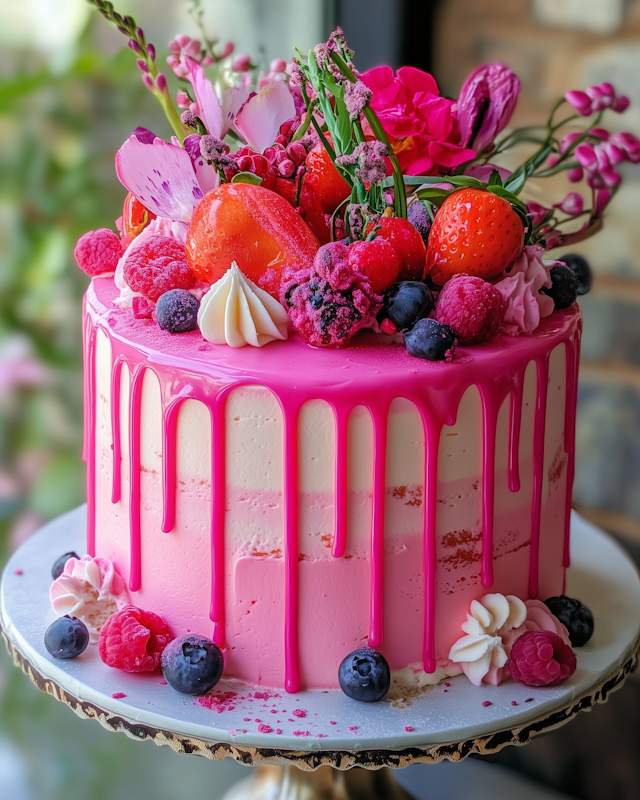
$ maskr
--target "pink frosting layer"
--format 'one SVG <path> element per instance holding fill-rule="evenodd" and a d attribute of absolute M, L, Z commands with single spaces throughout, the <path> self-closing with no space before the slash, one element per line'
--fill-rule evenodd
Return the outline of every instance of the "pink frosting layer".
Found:
<path fill-rule="evenodd" d="M 128 579 L 133 602 L 166 616 L 177 632 L 212 620 L 214 640 L 227 648 L 227 669 L 230 674 L 295 691 L 301 686 L 335 686 L 336 663 L 363 640 L 385 652 L 394 670 L 420 660 L 427 672 L 433 672 L 457 636 L 470 600 L 492 590 L 525 598 L 562 592 L 563 568 L 568 565 L 568 540 L 580 318 L 577 307 L 550 315 L 532 336 L 499 337 L 484 345 L 459 349 L 452 363 L 431 363 L 410 357 L 404 349 L 365 332 L 347 351 L 311 350 L 296 337 L 261 348 L 233 349 L 204 342 L 198 332 L 174 337 L 112 305 L 118 293 L 111 279 L 98 278 L 87 293 L 85 311 L 86 449 L 89 513 L 87 550 L 113 558 Z M 280 505 L 285 531 L 280 554 L 257 556 L 235 551 L 225 537 L 225 475 L 224 408 L 229 391 L 243 385 L 264 385 L 276 395 L 284 416 L 284 485 Z M 437 525 L 437 502 L 449 487 L 438 482 L 438 450 L 442 426 L 453 424 L 462 394 L 474 383 L 479 389 L 483 413 L 482 513 L 477 532 L 465 532 L 451 559 Z M 297 420 L 302 405 L 310 399 L 325 399 L 335 411 L 337 439 L 334 533 L 329 556 L 306 560 L 298 529 L 299 516 L 313 499 L 297 492 Z M 412 536 L 385 538 L 387 412 L 396 397 L 410 399 L 421 415 L 426 443 L 424 477 L 426 507 Z M 355 555 L 347 550 L 346 424 L 350 411 L 360 404 L 370 409 L 374 425 L 373 490 L 369 552 Z M 210 408 L 213 426 L 211 498 L 199 508 L 176 503 L 175 442 L 177 409 L 185 398 L 198 399 Z M 524 374 L 531 360 L 536 363 L 538 389 L 535 411 L 532 493 L 525 507 L 502 511 L 496 497 L 495 453 L 497 416 L 504 400 L 511 395 L 509 490 L 518 491 L 520 484 L 518 457 Z M 121 462 L 119 404 L 112 404 L 114 482 L 106 491 L 96 460 L 96 329 L 105 332 L 112 346 L 112 392 L 119 386 L 120 365 L 126 362 L 131 372 L 129 416 L 129 463 Z M 567 356 L 564 440 L 566 479 L 553 483 L 543 504 L 545 428 L 549 358 L 553 349 L 564 342 Z M 162 398 L 164 439 L 162 481 L 140 473 L 141 379 L 148 368 L 158 376 Z M 185 513 L 196 523 L 185 553 L 185 540 L 160 533 L 182 528 Z M 128 520 L 123 521 L 120 494 L 127 495 Z"/>

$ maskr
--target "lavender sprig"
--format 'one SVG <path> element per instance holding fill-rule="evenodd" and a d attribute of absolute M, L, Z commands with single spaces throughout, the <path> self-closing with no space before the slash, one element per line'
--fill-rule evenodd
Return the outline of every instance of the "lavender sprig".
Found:
<path fill-rule="evenodd" d="M 142 81 L 158 100 L 177 137 L 182 143 L 187 134 L 169 93 L 166 76 L 158 70 L 156 63 L 156 51 L 154 45 L 146 42 L 144 33 L 131 16 L 123 16 L 114 10 L 113 3 L 108 0 L 88 0 L 108 21 L 114 24 L 122 34 L 128 37 L 127 45 L 137 57 L 136 63 L 142 74 Z"/>

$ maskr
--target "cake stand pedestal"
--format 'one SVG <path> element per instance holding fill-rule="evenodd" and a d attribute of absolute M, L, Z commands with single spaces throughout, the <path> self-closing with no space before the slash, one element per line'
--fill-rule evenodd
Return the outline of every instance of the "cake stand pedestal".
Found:
<path fill-rule="evenodd" d="M 156 675 L 131 675 L 106 667 L 92 645 L 77 660 L 54 661 L 44 647 L 42 636 L 54 617 L 48 598 L 51 564 L 69 549 L 84 552 L 86 510 L 82 507 L 50 523 L 18 549 L 6 566 L 0 586 L 0 631 L 15 662 L 39 688 L 72 708 L 82 719 L 94 719 L 109 730 L 122 732 L 136 740 L 151 740 L 178 753 L 197 754 L 212 759 L 232 758 L 257 770 L 228 794 L 226 800 L 408 800 L 409 796 L 393 782 L 388 769 L 494 753 L 510 744 L 523 745 L 542 732 L 556 728 L 597 703 L 604 702 L 637 664 L 640 645 L 640 581 L 633 563 L 613 539 L 574 514 L 572 521 L 572 564 L 567 576 L 567 593 L 587 603 L 595 616 L 595 633 L 590 643 L 577 651 L 578 668 L 570 680 L 558 687 L 532 688 L 510 681 L 498 687 L 474 687 L 463 675 L 434 687 L 393 689 L 384 701 L 374 704 L 355 703 L 338 691 L 304 691 L 294 695 L 224 680 L 202 699 L 177 694 Z"/>

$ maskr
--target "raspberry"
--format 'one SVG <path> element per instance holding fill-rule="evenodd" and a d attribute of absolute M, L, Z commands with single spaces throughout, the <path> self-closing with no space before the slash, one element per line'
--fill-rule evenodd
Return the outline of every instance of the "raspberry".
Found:
<path fill-rule="evenodd" d="M 378 237 L 370 241 L 356 241 L 349 247 L 348 262 L 349 266 L 353 271 L 361 273 L 368 279 L 374 292 L 382 294 L 398 281 L 402 263 L 394 247 L 382 237 Z"/>
<path fill-rule="evenodd" d="M 102 228 L 95 231 L 89 231 L 79 238 L 74 251 L 74 257 L 79 268 L 89 276 L 96 276 L 108 272 L 114 272 L 118 262 L 123 253 L 122 245 L 118 236 L 110 229 Z"/>
<path fill-rule="evenodd" d="M 527 631 L 516 640 L 511 649 L 511 656 L 509 664 L 512 677 L 516 680 L 530 686 L 553 686 L 562 683 L 575 672 L 577 663 L 575 655 L 570 646 L 564 643 L 559 635 L 549 631 Z"/>
<path fill-rule="evenodd" d="M 155 302 L 164 293 L 174 288 L 189 289 L 193 287 L 195 279 L 186 259 L 185 248 L 172 238 L 159 235 L 151 235 L 128 255 L 124 265 L 124 278 L 132 290 Z"/>
<path fill-rule="evenodd" d="M 173 637 L 165 621 L 156 614 L 139 609 L 132 605 L 128 605 L 111 615 L 100 631 L 99 653 L 103 662 L 109 666 L 133 673 L 154 671 L 160 666 L 162 653 Z"/>
<path fill-rule="evenodd" d="M 453 329 L 461 344 L 479 343 L 490 339 L 497 333 L 506 312 L 506 303 L 501 293 L 492 285 L 479 278 L 461 274 L 449 281 L 442 290 L 438 298 L 436 313 L 438 322 L 448 325 Z"/>
<path fill-rule="evenodd" d="M 132 312 L 135 319 L 152 319 L 153 306 L 145 297 L 135 296 L 132 299 Z"/>
<path fill-rule="evenodd" d="M 280 300 L 287 310 L 302 339 L 309 345 L 321 347 L 331 346 L 337 347 L 346 345 L 357 331 L 372 324 L 382 298 L 374 292 L 368 279 L 363 275 L 353 271 L 347 263 L 349 248 L 341 242 L 335 242 L 319 247 L 312 268 L 299 270 L 286 267 L 280 292 Z"/>

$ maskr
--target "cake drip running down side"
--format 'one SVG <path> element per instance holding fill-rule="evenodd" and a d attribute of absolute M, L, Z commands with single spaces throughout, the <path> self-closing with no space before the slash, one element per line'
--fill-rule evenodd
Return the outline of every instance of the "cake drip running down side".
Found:
<path fill-rule="evenodd" d="M 569 518 L 574 466 L 575 411 L 581 320 L 575 307 L 543 321 L 535 335 L 460 350 L 454 363 L 416 362 L 394 345 L 355 348 L 350 354 L 318 350 L 311 365 L 308 348 L 295 340 L 274 344 L 256 360 L 252 354 L 212 345 L 194 347 L 198 334 L 188 334 L 159 351 L 152 326 L 135 328 L 110 302 L 113 291 L 110 279 L 96 279 L 85 301 L 85 405 L 89 555 L 96 555 L 98 398 L 96 357 L 99 331 L 107 338 L 111 348 L 109 422 L 112 446 L 111 503 L 127 500 L 129 544 L 128 582 L 132 594 L 144 589 L 141 509 L 150 502 L 141 489 L 141 407 L 145 374 L 153 372 L 160 388 L 162 427 L 162 521 L 153 537 L 170 535 L 176 523 L 178 419 L 184 401 L 195 400 L 207 407 L 211 420 L 210 507 L 210 612 L 214 640 L 222 649 L 227 645 L 227 617 L 236 613 L 227 600 L 226 536 L 228 449 L 225 439 L 225 413 L 230 393 L 242 387 L 264 387 L 276 398 L 283 420 L 282 468 L 284 589 L 284 688 L 293 693 L 306 683 L 300 652 L 299 443 L 299 419 L 306 403 L 321 400 L 330 406 L 334 414 L 335 457 L 331 551 L 334 562 L 347 558 L 349 531 L 349 418 L 355 408 L 366 407 L 372 421 L 373 457 L 369 552 L 369 596 L 359 601 L 368 605 L 369 628 L 361 633 L 371 647 L 383 648 L 386 629 L 397 621 L 385 618 L 385 517 L 388 492 L 388 427 L 392 402 L 401 397 L 416 408 L 422 424 L 424 459 L 421 493 L 423 524 L 424 626 L 421 663 L 426 673 L 434 673 L 440 664 L 436 650 L 438 619 L 438 536 L 437 523 L 440 441 L 446 427 L 455 425 L 460 402 L 471 385 L 477 387 L 482 408 L 481 531 L 478 596 L 490 589 L 502 591 L 495 583 L 494 523 L 496 444 L 499 414 L 505 402 L 509 407 L 507 469 L 508 492 L 517 493 L 521 487 L 519 455 L 527 367 L 535 365 L 535 403 L 533 414 L 532 498 L 530 504 L 530 544 L 527 582 L 529 597 L 538 596 L 540 545 L 545 479 L 545 441 L 551 353 L 564 348 L 565 374 L 563 448 L 557 472 L 565 474 L 561 525 L 565 538 L 559 551 L 563 568 L 569 564 Z M 128 373 L 128 407 L 120 403 L 125 365 Z M 123 437 L 128 437 L 128 476 L 122 475 Z M 460 631 L 458 619 L 451 621 L 451 630 Z M 121 496 L 128 482 L 128 499 Z"/>

